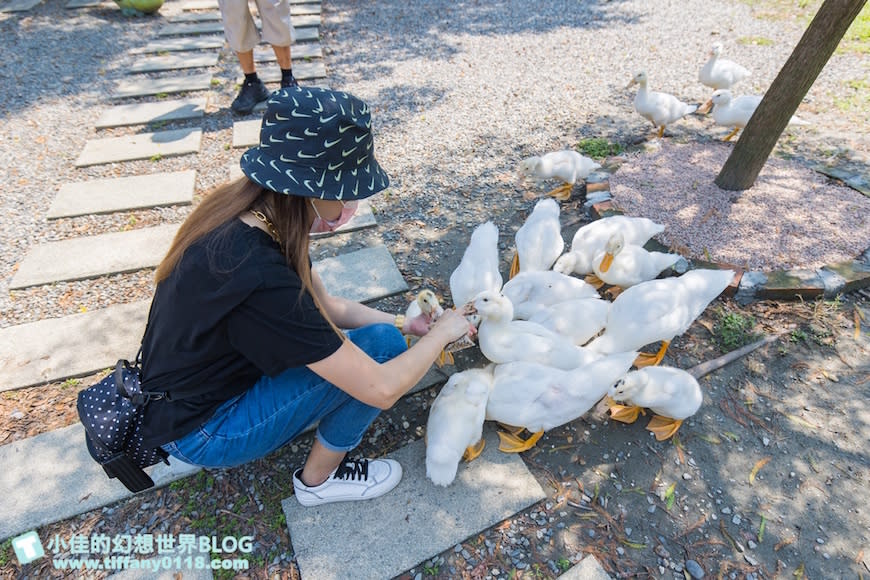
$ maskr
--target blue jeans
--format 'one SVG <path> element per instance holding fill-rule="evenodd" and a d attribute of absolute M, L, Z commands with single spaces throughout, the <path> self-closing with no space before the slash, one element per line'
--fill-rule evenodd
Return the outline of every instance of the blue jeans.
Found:
<path fill-rule="evenodd" d="M 188 463 L 205 467 L 233 467 L 261 458 L 290 441 L 319 421 L 315 437 L 328 449 L 335 451 L 350 451 L 359 445 L 365 432 L 381 410 L 362 403 L 303 366 L 289 369 L 274 377 L 263 376 L 247 391 L 223 403 L 206 423 L 187 435 L 162 446 L 170 455 Z M 407 349 L 404 338 L 393 325 L 375 324 L 346 332 L 348 338 L 379 363 L 392 359 Z"/>

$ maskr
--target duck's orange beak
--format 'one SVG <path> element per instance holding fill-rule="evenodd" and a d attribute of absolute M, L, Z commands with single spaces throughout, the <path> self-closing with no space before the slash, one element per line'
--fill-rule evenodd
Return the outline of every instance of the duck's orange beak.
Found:
<path fill-rule="evenodd" d="M 600 268 L 601 272 L 607 272 L 611 266 L 613 261 L 614 257 L 611 253 L 605 253 L 605 254 L 600 264 Z"/>

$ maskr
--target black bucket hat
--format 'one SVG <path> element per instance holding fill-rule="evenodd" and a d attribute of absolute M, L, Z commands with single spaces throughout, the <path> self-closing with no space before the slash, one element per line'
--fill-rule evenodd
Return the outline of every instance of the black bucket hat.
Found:
<path fill-rule="evenodd" d="M 390 179 L 375 160 L 369 108 L 365 102 L 347 93 L 312 87 L 290 87 L 277 90 L 268 100 L 260 131 L 260 144 L 244 153 L 240 162 L 241 169 L 248 178 L 266 188 L 279 193 L 329 200 L 351 201 L 366 198 L 388 187 Z"/>

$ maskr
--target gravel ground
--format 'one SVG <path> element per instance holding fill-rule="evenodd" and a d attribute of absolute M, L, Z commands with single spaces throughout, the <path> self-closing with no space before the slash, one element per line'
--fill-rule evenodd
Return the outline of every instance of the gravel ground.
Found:
<path fill-rule="evenodd" d="M 490 218 L 499 226 L 506 271 L 514 233 L 531 208 L 516 181 L 515 164 L 523 157 L 573 145 L 583 138 L 602 137 L 628 147 L 647 140 L 650 126 L 632 111 L 633 91 L 624 88 L 635 69 L 646 68 L 651 87 L 699 103 L 708 96 L 696 77 L 712 42 L 721 39 L 728 55 L 754 71 L 741 91 L 763 93 L 802 34 L 806 16 L 782 11 L 781 3 L 607 1 L 603 2 L 423 2 L 332 0 L 324 3 L 323 44 L 330 86 L 355 92 L 374 106 L 377 156 L 392 178 L 392 189 L 374 200 L 381 227 L 345 241 L 319 241 L 312 254 L 315 259 L 374 242 L 386 242 L 412 289 L 427 285 L 447 295 L 447 279 L 475 225 Z M 743 309 L 724 301 L 718 308 L 755 318 L 758 331 L 788 331 L 793 339 L 711 378 L 703 415 L 678 445 L 651 443 L 642 429 L 609 425 L 602 410 L 553 432 L 523 458 L 551 493 L 550 499 L 408 572 L 404 577 L 551 577 L 585 553 L 594 553 L 614 576 L 678 577 L 696 561 L 711 576 L 757 578 L 788 577 L 833 578 L 867 575 L 868 514 L 849 500 L 867 494 L 867 421 L 858 405 L 868 397 L 866 332 L 851 342 L 852 312 L 867 311 L 862 296 L 852 296 L 820 315 L 820 305 L 756 305 Z M 49 0 L 25 15 L 0 14 L 0 100 L 3 104 L 0 151 L 5 162 L 0 168 L 0 328 L 146 298 L 152 292 L 149 272 L 9 292 L 8 285 L 29 248 L 41 242 L 181 221 L 189 209 L 171 208 L 48 222 L 44 216 L 62 183 L 197 168 L 196 199 L 225 178 L 240 152 L 230 149 L 233 116 L 228 112 L 238 74 L 233 55 L 225 49 L 213 73 L 219 82 L 211 91 L 198 155 L 76 169 L 73 164 L 88 139 L 150 130 L 144 127 L 95 132 L 93 126 L 134 57 L 128 51 L 152 38 L 165 19 L 181 10 L 170 0 L 157 18 L 127 19 L 113 6 L 75 11 Z M 220 530 L 229 536 L 241 521 L 258 535 L 254 577 L 297 577 L 279 505 L 290 489 L 289 476 L 311 442 L 302 441 L 244 469 L 219 471 L 42 529 L 40 533 Z M 787 130 L 774 153 L 806 164 L 833 163 L 867 173 L 870 157 L 866 56 L 852 48 L 834 55 L 798 110 L 813 125 Z M 0 398 L 0 444 L 69 423 L 75 390 L 72 383 L 42 387 Z M 383 454 L 421 437 L 435 388 L 407 398 L 379 420 L 361 452 Z M 710 338 L 717 319 L 710 311 L 687 339 L 675 341 L 672 363 L 685 368 L 720 353 Z M 706 145 L 725 134 L 708 119 L 693 117 L 669 127 L 663 153 L 680 144 Z M 746 475 L 770 445 L 792 464 L 773 462 L 770 477 L 780 487 L 747 487 Z M 563 219 L 575 227 L 586 220 L 580 198 L 562 205 Z M 47 572 L 4 565 L 0 575 L 40 577 Z M 407 296 L 378 303 L 383 309 L 398 310 Z M 468 351 L 458 358 L 460 368 L 480 362 Z M 856 425 L 851 425 L 840 410 L 847 404 Z M 677 482 L 676 505 L 666 491 Z M 854 236 L 867 247 L 866 229 Z M 840 390 L 827 393 L 833 375 Z M 764 403 L 746 407 L 747 396 Z"/>

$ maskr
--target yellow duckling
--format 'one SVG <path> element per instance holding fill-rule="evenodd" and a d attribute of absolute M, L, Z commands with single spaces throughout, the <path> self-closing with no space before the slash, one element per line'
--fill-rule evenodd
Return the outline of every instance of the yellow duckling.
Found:
<path fill-rule="evenodd" d="M 579 418 L 595 405 L 608 391 L 611 386 L 628 372 L 637 353 L 630 352 L 610 355 L 570 370 L 562 370 L 540 364 L 527 362 L 514 362 L 497 365 L 494 370 L 492 387 L 486 407 L 486 418 L 516 428 L 507 433 L 499 432 L 501 443 L 499 449 L 505 452 L 520 452 L 531 448 L 546 431 Z M 534 434 L 525 441 L 518 437 L 523 428 Z"/>
<path fill-rule="evenodd" d="M 649 367 L 628 373 L 623 379 L 613 386 L 608 394 L 611 400 L 625 405 L 614 404 L 610 406 L 611 418 L 629 424 L 636 420 L 641 407 L 649 408 L 655 414 L 646 428 L 653 432 L 659 441 L 673 437 L 685 419 L 695 414 L 700 408 L 703 398 L 700 386 L 696 378 L 687 371 L 671 367 Z"/>
<path fill-rule="evenodd" d="M 565 245 L 561 235 L 561 224 L 559 220 L 559 206 L 555 200 L 548 198 L 537 202 L 532 212 L 515 234 L 516 252 L 510 270 L 510 279 L 515 276 L 521 271 L 525 272 L 534 271 L 549 270 L 555 261 L 562 253 Z"/>
<path fill-rule="evenodd" d="M 487 402 L 492 385 L 492 364 L 482 369 L 471 369 L 453 374 L 441 390 L 430 408 L 426 432 L 426 475 L 435 485 L 448 486 L 455 478 L 460 459 L 464 458 L 468 461 L 475 459 L 484 449 L 485 441 L 482 437 L 482 430 L 485 418 Z"/>

